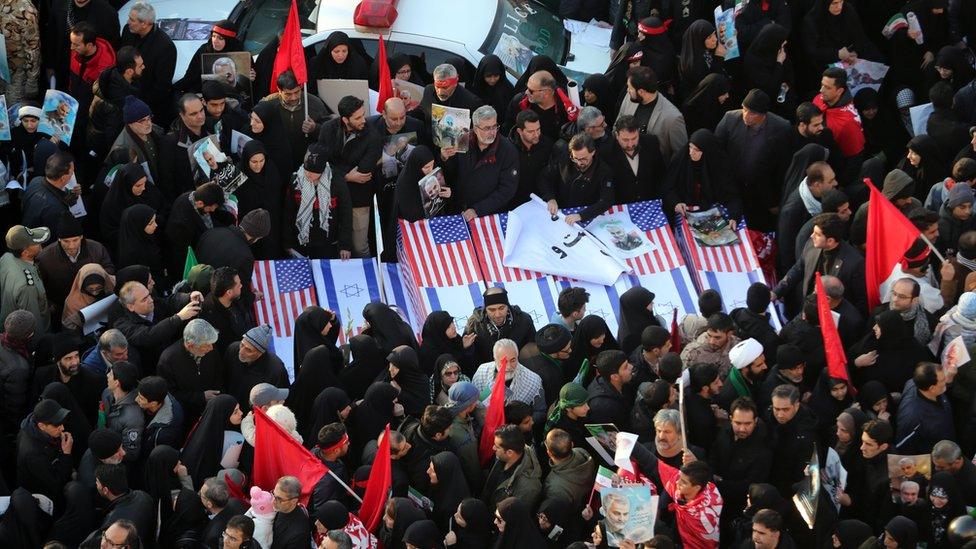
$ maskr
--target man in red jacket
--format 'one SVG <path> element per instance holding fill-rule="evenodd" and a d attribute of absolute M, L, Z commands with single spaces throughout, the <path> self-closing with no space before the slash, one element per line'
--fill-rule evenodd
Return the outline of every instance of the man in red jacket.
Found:
<path fill-rule="evenodd" d="M 820 94 L 813 99 L 813 103 L 825 113 L 826 124 L 833 134 L 842 154 L 846 158 L 851 158 L 861 153 L 864 147 L 865 141 L 858 113 L 853 104 L 852 96 L 847 87 L 847 73 L 843 68 L 831 67 L 823 71 Z"/>
<path fill-rule="evenodd" d="M 97 79 L 103 70 L 114 66 L 116 58 L 114 50 L 108 41 L 97 36 L 94 28 L 90 23 L 82 21 L 76 24 L 70 30 L 70 66 L 69 93 L 85 106 L 92 100 L 92 85 Z"/>

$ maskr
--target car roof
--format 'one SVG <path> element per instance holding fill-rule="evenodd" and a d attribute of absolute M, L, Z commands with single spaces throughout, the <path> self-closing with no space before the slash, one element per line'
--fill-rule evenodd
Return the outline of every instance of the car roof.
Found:
<path fill-rule="evenodd" d="M 463 44 L 472 53 L 477 52 L 491 29 L 498 6 L 496 0 L 461 1 L 399 0 L 396 4 L 398 15 L 395 22 L 384 34 L 391 32 L 421 36 Z M 316 30 L 320 32 L 327 31 L 342 30 L 350 34 L 367 35 L 372 33 L 363 32 L 364 28 L 357 31 L 353 21 L 353 13 L 360 0 L 327 0 L 320 3 Z M 436 21 L 451 22 L 462 22 L 466 24 L 447 24 L 438 26 Z"/>

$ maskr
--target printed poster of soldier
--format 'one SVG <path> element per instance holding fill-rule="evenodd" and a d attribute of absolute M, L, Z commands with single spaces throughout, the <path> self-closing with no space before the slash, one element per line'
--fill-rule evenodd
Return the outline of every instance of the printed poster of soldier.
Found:
<path fill-rule="evenodd" d="M 5 95 L 0 95 L 0 141 L 11 141 L 11 130 Z"/>
<path fill-rule="evenodd" d="M 250 78 L 252 70 L 252 59 L 249 52 L 222 52 L 221 53 L 201 54 L 201 79 L 217 81 L 234 90 L 235 94 L 249 104 L 252 93 L 252 83 Z"/>
<path fill-rule="evenodd" d="M 431 104 L 431 116 L 433 127 L 433 137 L 434 145 L 441 149 L 455 147 L 458 153 L 467 152 L 471 125 L 469 110 L 449 107 L 437 104 Z"/>
<path fill-rule="evenodd" d="M 189 40 L 198 41 L 209 40 L 212 28 L 216 21 L 211 21 L 196 19 L 163 18 L 156 21 L 157 26 L 173 40 Z"/>
<path fill-rule="evenodd" d="M 650 486 L 645 484 L 636 484 L 617 487 L 605 487 L 600 490 L 601 502 L 601 513 L 604 517 L 601 523 L 604 539 L 609 547 L 620 547 L 623 540 L 639 544 L 648 542 L 654 535 L 654 527 L 658 506 L 658 496 L 652 496 Z"/>
<path fill-rule="evenodd" d="M 738 243 L 739 239 L 729 222 L 718 208 L 713 208 L 700 212 L 687 212 L 687 216 L 689 227 L 695 239 L 703 246 L 720 246 Z"/>
<path fill-rule="evenodd" d="M 437 167 L 430 173 L 419 180 L 418 185 L 422 203 L 426 218 L 431 218 L 440 214 L 444 206 L 444 195 L 449 192 L 441 168 Z"/>
<path fill-rule="evenodd" d="M 413 110 L 420 105 L 423 95 L 424 88 L 411 82 L 399 79 L 393 79 L 393 87 L 395 95 L 403 100 L 406 106 L 407 111 Z"/>
<path fill-rule="evenodd" d="M 402 169 L 411 153 L 416 146 L 418 141 L 418 137 L 416 132 L 408 132 L 387 137 L 383 146 L 381 158 L 381 166 L 384 179 L 396 178 Z"/>
<path fill-rule="evenodd" d="M 71 138 L 77 115 L 79 104 L 75 98 L 61 91 L 50 89 L 46 93 L 42 108 L 42 115 L 39 124 L 38 131 L 59 139 L 67 145 L 71 145 Z"/>
<path fill-rule="evenodd" d="M 830 66 L 845 69 L 848 76 L 848 84 L 851 95 L 855 95 L 860 90 L 864 88 L 870 88 L 876 91 L 880 88 L 884 78 L 889 69 L 889 66 L 881 63 L 858 58 L 853 64 L 838 62 Z"/>
<path fill-rule="evenodd" d="M 806 524 L 812 529 L 816 520 L 817 511 L 819 502 L 820 484 L 821 479 L 819 458 L 815 448 L 804 472 L 804 478 L 800 481 L 798 490 L 792 499 L 796 508 Z"/>
<path fill-rule="evenodd" d="M 909 481 L 917 482 L 924 489 L 930 479 L 932 474 L 931 461 L 931 454 L 913 455 L 902 455 L 888 454 L 887 458 L 888 462 L 888 470 L 892 493 L 899 493 L 902 482 Z"/>
<path fill-rule="evenodd" d="M 586 230 L 603 243 L 606 248 L 616 256 L 622 259 L 635 258 L 654 251 L 657 247 L 646 237 L 648 236 L 634 224 L 626 212 L 616 212 L 599 216 L 586 226 Z"/>
<path fill-rule="evenodd" d="M 0 79 L 9 84 L 11 81 L 11 77 L 7 55 L 5 41 L 5 37 L 0 37 Z"/>
<path fill-rule="evenodd" d="M 193 143 L 188 150 L 192 170 L 197 185 L 210 181 L 218 183 L 226 195 L 233 193 L 246 180 L 246 176 L 240 171 L 230 158 L 219 149 L 216 136 L 208 136 Z"/>

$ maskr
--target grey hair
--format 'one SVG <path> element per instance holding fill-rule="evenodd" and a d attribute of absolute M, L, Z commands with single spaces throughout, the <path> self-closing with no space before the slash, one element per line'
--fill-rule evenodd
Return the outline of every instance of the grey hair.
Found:
<path fill-rule="evenodd" d="M 483 105 L 474 111 L 471 116 L 472 124 L 479 125 L 486 120 L 497 120 L 497 113 L 493 107 L 489 105 Z"/>
<path fill-rule="evenodd" d="M 827 297 L 834 299 L 838 299 L 843 298 L 845 290 L 844 284 L 837 276 L 827 275 L 821 278 Z"/>
<path fill-rule="evenodd" d="M 229 66 L 236 71 L 236 65 L 233 60 L 229 57 L 220 57 L 213 62 L 212 67 L 215 71 L 218 66 Z"/>
<path fill-rule="evenodd" d="M 125 336 L 120 330 L 112 328 L 112 329 L 107 330 L 99 337 L 98 346 L 100 351 L 109 351 L 114 348 L 128 348 L 128 342 Z"/>
<path fill-rule="evenodd" d="M 931 458 L 933 461 L 937 459 L 951 463 L 962 458 L 962 451 L 958 444 L 953 441 L 947 440 L 942 440 L 934 445 L 931 454 Z"/>
<path fill-rule="evenodd" d="M 352 549 L 353 547 L 352 540 L 349 534 L 341 530 L 331 530 L 326 534 L 326 538 L 335 543 L 336 549 Z"/>
<path fill-rule="evenodd" d="M 655 427 L 661 424 L 670 424 L 676 431 L 680 433 L 681 427 L 681 418 L 678 410 L 670 409 L 661 409 L 654 415 L 653 422 Z"/>
<path fill-rule="evenodd" d="M 899 491 L 903 490 L 907 488 L 911 488 L 913 485 L 916 491 L 920 490 L 920 485 L 915 481 L 907 480 L 900 483 L 899 487 Z"/>
<path fill-rule="evenodd" d="M 134 293 L 139 287 L 146 289 L 148 292 L 148 288 L 140 282 L 136 281 L 131 281 L 126 283 L 125 283 L 119 292 L 118 298 L 121 305 L 126 306 L 132 305 L 135 301 Z"/>
<path fill-rule="evenodd" d="M 493 346 L 492 354 L 493 358 L 497 356 L 499 352 L 506 348 L 510 349 L 514 349 L 517 353 L 519 351 L 517 343 L 511 339 L 503 338 L 495 342 Z"/>
<path fill-rule="evenodd" d="M 154 24 L 156 20 L 156 13 L 154 8 L 150 3 L 140 1 L 132 5 L 130 12 L 135 12 L 136 19 L 144 23 L 149 23 Z"/>
<path fill-rule="evenodd" d="M 916 463 L 915 462 L 912 458 L 908 457 L 903 457 L 898 461 L 898 465 L 901 466 L 913 465 Z"/>
<path fill-rule="evenodd" d="M 602 505 L 608 508 L 611 504 L 616 503 L 620 503 L 625 504 L 629 506 L 630 504 L 629 498 L 620 493 L 616 492 L 609 492 L 602 500 Z"/>
<path fill-rule="evenodd" d="M 436 66 L 433 72 L 433 76 L 435 80 L 445 80 L 451 78 L 458 77 L 458 73 L 456 68 L 450 64 L 446 63 Z"/>
<path fill-rule="evenodd" d="M 577 119 L 578 128 L 582 130 L 586 129 L 598 119 L 605 116 L 596 106 L 585 106 L 580 112 Z"/>
<path fill-rule="evenodd" d="M 227 484 L 223 479 L 216 477 L 212 477 L 204 480 L 203 488 L 207 499 L 211 501 L 215 506 L 222 508 L 226 506 L 229 501 L 230 496 Z"/>
<path fill-rule="evenodd" d="M 298 497 L 301 493 L 302 485 L 298 478 L 293 476 L 282 476 L 277 483 L 277 487 L 287 494 L 291 497 Z"/>
<path fill-rule="evenodd" d="M 219 336 L 218 332 L 210 323 L 202 319 L 196 318 L 189 321 L 183 331 L 183 341 L 185 345 L 196 346 L 215 343 Z"/>

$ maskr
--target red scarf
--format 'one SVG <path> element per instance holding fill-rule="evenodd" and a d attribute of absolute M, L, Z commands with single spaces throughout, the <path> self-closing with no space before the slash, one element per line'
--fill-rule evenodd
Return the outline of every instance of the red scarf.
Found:
<path fill-rule="evenodd" d="M 717 549 L 719 541 L 719 519 L 723 505 L 723 500 L 714 483 L 710 482 L 701 490 L 693 500 L 682 503 L 678 500 L 676 484 L 679 476 L 679 470 L 666 464 L 662 461 L 658 460 L 659 475 L 664 484 L 665 491 L 669 494 L 674 501 L 668 507 L 676 516 L 678 530 L 684 549 Z"/>

